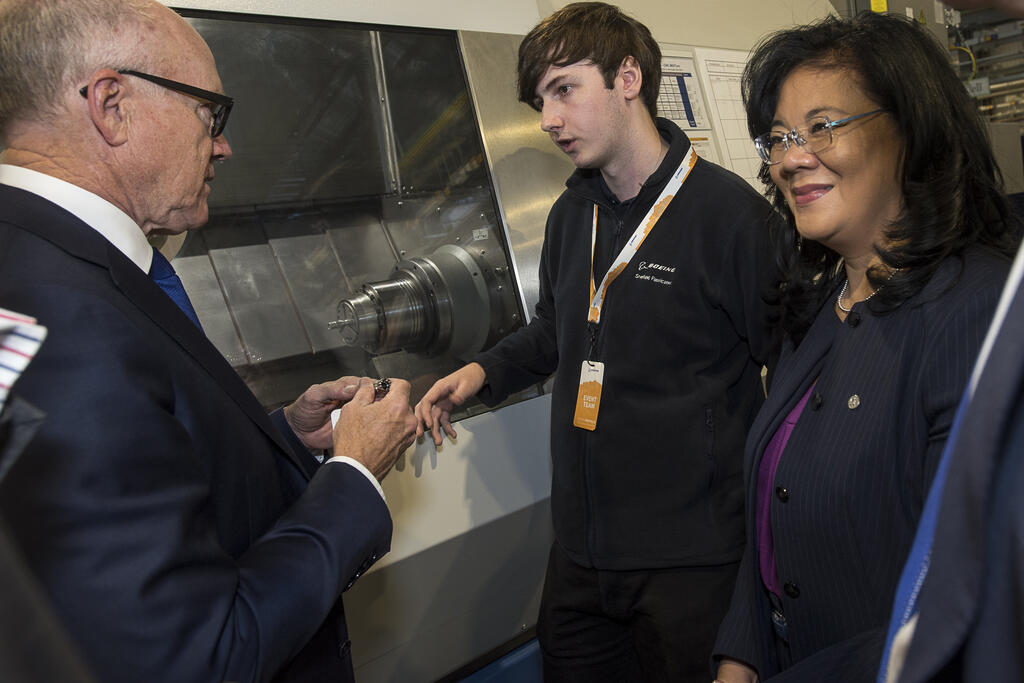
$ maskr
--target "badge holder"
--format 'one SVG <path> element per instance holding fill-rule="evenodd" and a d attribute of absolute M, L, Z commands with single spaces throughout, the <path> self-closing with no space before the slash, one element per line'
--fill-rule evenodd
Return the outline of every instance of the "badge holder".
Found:
<path fill-rule="evenodd" d="M 592 431 L 596 429 L 597 420 L 600 402 L 604 370 L 604 363 L 586 360 L 582 362 L 581 377 L 573 423 L 576 427 Z"/>

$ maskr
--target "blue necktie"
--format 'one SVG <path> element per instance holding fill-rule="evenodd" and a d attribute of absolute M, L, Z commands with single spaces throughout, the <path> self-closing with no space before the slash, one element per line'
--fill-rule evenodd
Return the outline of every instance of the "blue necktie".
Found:
<path fill-rule="evenodd" d="M 150 274 L 151 279 L 161 288 L 202 332 L 202 327 L 180 279 L 169 262 L 155 247 L 153 253 L 153 259 Z"/>

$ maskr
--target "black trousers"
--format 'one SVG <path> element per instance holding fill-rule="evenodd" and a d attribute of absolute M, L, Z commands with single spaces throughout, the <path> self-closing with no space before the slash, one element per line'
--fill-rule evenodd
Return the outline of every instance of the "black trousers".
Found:
<path fill-rule="evenodd" d="M 543 654 L 545 683 L 620 683 L 641 682 L 708 683 L 713 677 L 710 667 L 710 657 L 719 625 L 728 609 L 739 563 L 706 567 L 689 567 L 636 571 L 615 571 L 587 568 L 574 563 L 555 541 L 551 549 L 538 620 L 538 639 Z"/>

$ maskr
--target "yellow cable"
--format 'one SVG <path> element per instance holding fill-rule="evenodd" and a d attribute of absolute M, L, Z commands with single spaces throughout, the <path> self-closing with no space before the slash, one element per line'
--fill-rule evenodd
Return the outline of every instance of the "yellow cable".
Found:
<path fill-rule="evenodd" d="M 972 68 L 971 73 L 968 80 L 972 79 L 976 76 L 977 72 L 977 64 L 975 58 L 972 51 L 968 48 L 963 46 L 953 46 L 955 49 L 963 51 L 967 53 L 970 58 Z"/>

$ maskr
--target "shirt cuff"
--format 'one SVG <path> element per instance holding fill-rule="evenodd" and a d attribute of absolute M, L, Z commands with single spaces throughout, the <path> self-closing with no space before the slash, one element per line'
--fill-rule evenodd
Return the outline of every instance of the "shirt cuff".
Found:
<path fill-rule="evenodd" d="M 345 456 L 334 456 L 326 461 L 324 465 L 335 462 L 346 463 L 354 467 L 359 471 L 371 482 L 386 504 L 386 498 L 380 483 L 365 466 L 352 458 Z"/>

